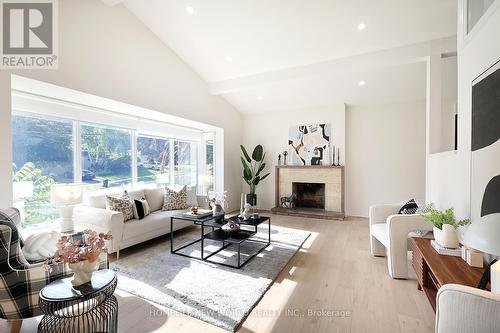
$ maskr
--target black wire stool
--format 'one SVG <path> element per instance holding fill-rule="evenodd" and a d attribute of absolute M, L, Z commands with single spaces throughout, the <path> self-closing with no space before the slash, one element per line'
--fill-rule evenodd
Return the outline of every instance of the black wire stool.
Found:
<path fill-rule="evenodd" d="M 73 287 L 69 278 L 58 280 L 51 283 L 40 291 L 39 306 L 45 315 L 42 319 L 38 327 L 38 333 L 89 333 L 104 332 L 113 333 L 117 332 L 118 314 L 118 303 L 116 298 L 113 294 L 117 284 L 116 274 L 110 270 L 101 270 L 93 273 L 91 282 L 77 287 Z"/>

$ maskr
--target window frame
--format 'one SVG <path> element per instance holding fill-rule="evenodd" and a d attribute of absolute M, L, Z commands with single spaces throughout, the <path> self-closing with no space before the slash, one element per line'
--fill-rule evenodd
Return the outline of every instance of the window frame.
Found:
<path fill-rule="evenodd" d="M 171 157 L 169 161 L 170 184 L 175 184 L 175 173 L 174 142 L 184 142 L 194 145 L 196 150 L 195 154 L 196 158 L 196 174 L 197 194 L 201 195 L 203 190 L 203 186 L 200 175 L 205 175 L 201 173 L 201 166 L 205 165 L 206 160 L 200 159 L 205 141 L 203 133 L 200 136 L 200 141 L 192 140 L 171 136 L 161 136 L 141 130 L 118 125 L 111 125 L 106 122 L 101 123 L 92 119 L 84 121 L 62 116 L 56 116 L 39 112 L 19 110 L 14 109 L 12 112 L 12 117 L 17 116 L 38 118 L 50 120 L 67 122 L 72 125 L 72 151 L 73 159 L 72 163 L 73 179 L 73 183 L 83 183 L 82 178 L 82 126 L 96 126 L 105 128 L 126 130 L 130 132 L 130 137 L 131 143 L 130 147 L 131 151 L 130 157 L 131 173 L 131 180 L 130 185 L 133 190 L 139 186 L 138 175 L 138 165 L 137 161 L 138 151 L 138 141 L 139 137 L 146 137 L 162 139 L 170 142 L 169 148 Z M 45 222 L 33 222 L 26 228 L 43 228 L 49 226 L 53 221 Z M 214 143 L 214 154 L 215 152 L 215 139 L 213 139 Z M 164 127 L 168 131 L 168 124 Z"/>

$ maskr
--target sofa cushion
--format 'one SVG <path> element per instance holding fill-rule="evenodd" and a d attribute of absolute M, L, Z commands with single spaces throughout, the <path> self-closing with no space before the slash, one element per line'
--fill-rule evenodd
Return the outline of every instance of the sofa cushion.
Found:
<path fill-rule="evenodd" d="M 139 200 L 145 197 L 144 190 L 145 189 L 140 189 L 136 190 L 128 190 L 128 194 L 131 200 Z"/>
<path fill-rule="evenodd" d="M 168 187 L 165 188 L 164 201 L 162 211 L 170 210 L 175 210 L 184 209 L 188 207 L 187 202 L 187 187 L 183 186 L 181 190 L 177 191 Z"/>
<path fill-rule="evenodd" d="M 387 248 L 389 247 L 389 238 L 387 224 L 385 223 L 376 223 L 371 226 L 371 232 L 372 236 L 376 238 L 378 240 Z"/>
<path fill-rule="evenodd" d="M 145 198 L 148 202 L 150 207 L 150 211 L 152 212 L 157 211 L 162 209 L 164 200 L 164 195 L 165 189 L 162 187 L 158 188 L 148 188 L 144 189 L 144 192 Z"/>
<path fill-rule="evenodd" d="M 145 217 L 141 220 L 134 219 L 129 221 L 124 225 L 123 238 L 124 240 L 132 238 L 138 235 L 145 234 L 164 227 L 166 226 L 170 226 L 170 216 L 184 212 L 184 210 L 171 210 L 169 211 L 159 211 L 153 212 L 149 215 Z"/>
<path fill-rule="evenodd" d="M 123 213 L 124 221 L 130 220 L 134 218 L 134 214 L 133 201 L 131 201 L 130 197 L 127 191 L 124 191 L 121 197 L 117 197 L 108 195 L 106 197 L 106 208 L 110 210 L 117 211 Z"/>
<path fill-rule="evenodd" d="M 191 185 L 187 186 L 187 205 L 190 207 L 198 206 L 197 195 L 197 186 L 195 185 Z"/>
<path fill-rule="evenodd" d="M 121 192 L 123 190 L 116 188 L 105 188 L 107 189 L 102 189 L 90 192 L 85 193 L 84 196 L 84 200 L 85 204 L 91 207 L 105 209 L 106 207 L 106 195 L 118 196 Z"/>

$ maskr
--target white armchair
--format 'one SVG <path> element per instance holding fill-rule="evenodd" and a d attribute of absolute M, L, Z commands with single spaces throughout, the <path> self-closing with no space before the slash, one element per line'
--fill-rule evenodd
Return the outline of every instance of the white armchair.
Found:
<path fill-rule="evenodd" d="M 440 288 L 437 295 L 437 305 L 435 333 L 481 333 L 500 332 L 500 295 L 495 294 L 482 290 L 465 286 L 453 284 L 447 284 Z"/>
<path fill-rule="evenodd" d="M 408 279 L 408 249 L 410 251 L 408 239 L 411 236 L 417 236 L 412 231 L 432 231 L 432 225 L 424 220 L 422 216 L 417 214 L 399 215 L 398 212 L 403 204 L 388 204 L 384 205 L 374 205 L 370 207 L 369 212 L 370 241 L 371 245 L 371 254 L 374 256 L 388 256 L 388 270 L 391 277 L 397 279 Z"/>

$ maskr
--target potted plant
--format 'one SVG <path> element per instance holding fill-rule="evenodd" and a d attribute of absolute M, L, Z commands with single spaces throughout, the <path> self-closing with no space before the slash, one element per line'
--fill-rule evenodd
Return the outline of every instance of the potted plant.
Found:
<path fill-rule="evenodd" d="M 261 181 L 268 177 L 270 173 L 264 174 L 266 175 L 261 175 L 264 170 L 266 166 L 265 159 L 265 153 L 263 148 L 261 145 L 257 145 L 254 149 L 252 153 L 251 158 L 243 145 L 240 146 L 242 153 L 241 159 L 243 167 L 243 178 L 250 187 L 250 193 L 246 195 L 246 202 L 255 207 L 257 203 L 256 188 Z"/>
<path fill-rule="evenodd" d="M 105 245 L 105 241 L 111 239 L 111 234 L 98 233 L 92 230 L 85 230 L 83 233 L 83 241 L 77 240 L 70 236 L 62 235 L 57 243 L 57 249 L 53 257 L 46 259 L 46 268 L 50 270 L 52 265 L 60 263 L 64 263 L 68 265 L 69 269 L 75 273 L 71 282 L 73 286 L 79 286 L 90 281 L 93 272 L 97 270 L 99 265 L 99 255 L 106 250 Z"/>
<path fill-rule="evenodd" d="M 458 226 L 464 226 L 470 223 L 470 220 L 466 219 L 457 221 L 455 217 L 453 208 L 449 208 L 444 211 L 440 211 L 436 209 L 432 208 L 427 212 L 429 213 L 423 215 L 424 219 L 432 224 L 433 224 L 433 231 L 434 237 L 437 243 L 442 246 L 448 248 L 459 248 L 459 242 L 456 230 Z"/>

